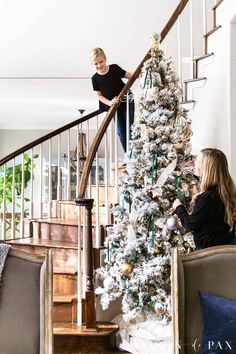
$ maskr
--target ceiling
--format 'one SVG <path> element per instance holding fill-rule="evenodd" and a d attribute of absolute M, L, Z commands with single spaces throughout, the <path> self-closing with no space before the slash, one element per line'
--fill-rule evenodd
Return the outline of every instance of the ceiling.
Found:
<path fill-rule="evenodd" d="M 110 64 L 115 62 L 128 71 L 134 71 L 150 46 L 150 38 L 153 31 L 161 31 L 177 5 L 179 0 L 121 0 L 117 1 L 107 0 L 39 0 L 0 0 L 0 129 L 52 129 L 67 123 L 79 117 L 78 109 L 83 108 L 89 113 L 98 107 L 96 99 L 92 90 L 90 77 L 94 73 L 89 60 L 89 50 L 94 47 L 99 46 L 105 50 Z"/>

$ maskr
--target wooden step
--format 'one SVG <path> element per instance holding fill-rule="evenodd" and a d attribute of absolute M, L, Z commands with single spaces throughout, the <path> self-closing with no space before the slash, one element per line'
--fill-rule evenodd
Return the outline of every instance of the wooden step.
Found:
<path fill-rule="evenodd" d="M 184 80 L 184 84 L 194 83 L 199 81 L 206 80 L 206 77 L 200 77 L 198 78 L 194 78 L 186 80 Z"/>
<path fill-rule="evenodd" d="M 53 295 L 53 317 L 54 323 L 56 322 L 72 324 L 72 323 L 76 323 L 77 319 L 77 295 L 73 294 L 69 295 Z"/>
<path fill-rule="evenodd" d="M 56 241 L 44 239 L 30 237 L 28 238 L 7 241 L 7 243 L 11 244 L 13 248 L 22 250 L 26 252 L 41 255 L 45 255 L 46 249 L 51 248 L 53 256 L 53 265 L 57 267 L 72 267 L 77 268 L 77 257 L 78 251 L 76 243 L 68 242 Z"/>
<path fill-rule="evenodd" d="M 222 27 L 221 25 L 216 25 L 218 26 L 215 26 L 203 36 L 205 41 L 205 54 L 209 53 L 208 52 L 208 40 L 209 36 L 210 36 Z"/>
<path fill-rule="evenodd" d="M 193 58 L 194 65 L 193 70 L 193 76 L 194 78 L 198 78 L 198 72 L 199 62 L 208 58 L 212 57 L 215 54 L 213 53 L 210 53 L 206 54 Z"/>
<path fill-rule="evenodd" d="M 194 108 L 194 106 L 196 102 L 195 100 L 186 100 L 184 101 L 180 101 L 180 105 L 187 111 L 188 111 Z"/>
<path fill-rule="evenodd" d="M 61 241 L 57 241 L 37 238 L 31 237 L 27 238 L 7 241 L 5 242 L 11 244 L 13 248 L 22 250 L 26 252 L 41 255 L 45 255 L 46 249 L 51 248 L 53 256 L 53 267 L 63 267 L 77 269 L 77 265 L 78 249 L 77 243 Z M 94 266 L 96 270 L 101 264 L 101 258 L 104 251 L 104 245 L 98 248 L 94 248 Z"/>
<path fill-rule="evenodd" d="M 67 270 L 68 267 L 54 267 L 53 273 L 53 293 L 56 295 L 67 296 L 71 296 L 72 294 L 76 294 L 77 290 L 77 272 L 73 274 L 72 273 L 68 273 Z M 56 270 L 60 269 L 60 273 Z"/>
<path fill-rule="evenodd" d="M 54 215 L 59 218 L 69 220 L 73 220 L 78 222 L 78 208 L 75 202 L 73 201 L 58 201 L 58 215 Z M 102 225 L 106 223 L 106 211 L 105 202 L 102 201 L 104 200 L 99 200 L 99 224 L 103 224 Z M 92 211 L 92 224 L 96 224 L 97 220 L 96 219 L 96 204 L 95 202 Z M 109 213 L 109 221 L 111 218 L 111 205 L 112 205 L 109 200 L 108 215 Z M 81 219 L 83 223 L 83 218 L 84 208 L 81 208 Z"/>
<path fill-rule="evenodd" d="M 76 324 L 72 324 L 54 323 L 54 354 L 70 354 L 68 353 L 80 354 L 81 352 L 90 353 L 113 353 L 117 351 L 115 341 L 115 334 L 119 327 L 116 324 L 108 322 L 97 322 L 97 332 L 85 331 L 85 326 L 77 326 Z"/>

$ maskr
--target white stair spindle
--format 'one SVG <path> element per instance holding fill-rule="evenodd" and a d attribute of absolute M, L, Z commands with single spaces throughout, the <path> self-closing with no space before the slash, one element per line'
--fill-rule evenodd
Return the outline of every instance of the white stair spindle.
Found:
<path fill-rule="evenodd" d="M 42 219 L 43 215 L 43 145 L 41 142 L 40 146 L 39 161 L 39 218 Z"/>
<path fill-rule="evenodd" d="M 52 142 L 50 138 L 49 140 L 49 154 L 48 171 L 48 180 L 49 178 L 48 187 L 48 218 L 51 218 L 52 200 L 52 176 L 51 172 L 52 168 Z"/>
<path fill-rule="evenodd" d="M 181 38 L 180 21 L 180 17 L 178 17 L 177 23 L 177 27 L 178 35 L 177 33 L 178 38 L 177 42 L 178 50 L 178 74 L 180 83 L 182 86 L 182 63 L 181 46 Z"/>
<path fill-rule="evenodd" d="M 58 154 L 57 159 L 58 163 L 57 161 L 58 166 L 57 173 L 57 202 L 62 199 L 62 193 L 61 176 L 61 134 L 58 135 L 58 141 L 57 154 Z"/>
<path fill-rule="evenodd" d="M 113 157 L 113 123 L 111 120 L 109 127 L 109 167 L 110 165 L 109 172 L 109 176 L 110 184 L 114 183 L 113 182 L 112 179 L 113 173 L 112 169 Z"/>
<path fill-rule="evenodd" d="M 31 161 L 31 171 L 30 188 L 30 209 L 29 218 L 32 219 L 33 219 L 34 215 L 34 186 L 33 182 L 34 178 L 34 166 L 33 149 L 32 147 L 30 155 Z"/>
<path fill-rule="evenodd" d="M 100 210 L 99 193 L 99 161 L 98 152 L 96 152 L 96 239 L 95 244 L 97 249 L 101 244 L 100 229 L 99 224 L 100 226 L 100 219 L 99 214 Z M 97 117 L 97 131 L 98 129 L 98 115 Z"/>
<path fill-rule="evenodd" d="M 129 92 L 127 92 L 126 97 L 126 151 L 128 152 L 129 143 L 130 135 L 130 131 L 129 127 L 130 125 L 129 108 Z"/>
<path fill-rule="evenodd" d="M 192 0 L 189 0 L 189 4 L 190 18 L 190 67 L 191 65 L 190 72 L 190 77 L 194 77 L 194 64 L 193 60 L 194 56 L 194 44 L 193 27 L 193 5 Z"/>
<path fill-rule="evenodd" d="M 22 154 L 21 169 L 22 176 L 21 181 L 21 214 L 20 231 L 20 237 L 23 238 L 24 236 L 24 207 L 25 209 L 24 200 L 24 193 L 25 177 L 24 160 L 24 153 Z"/>
<path fill-rule="evenodd" d="M 83 285 L 82 280 L 82 257 L 81 251 L 82 253 L 81 244 L 81 211 L 82 207 L 78 206 L 77 208 L 78 212 L 78 255 L 77 266 L 78 270 L 77 281 L 77 295 L 78 299 L 77 312 L 77 325 L 80 326 L 82 325 L 82 290 L 83 292 L 82 285 Z"/>
<path fill-rule="evenodd" d="M 117 112 L 115 115 L 115 200 L 117 204 L 118 202 L 118 121 Z"/>
<path fill-rule="evenodd" d="M 12 164 L 12 211 L 11 228 L 11 238 L 14 239 L 15 237 L 15 230 L 16 232 L 15 223 L 15 159 L 13 159 Z"/>
<path fill-rule="evenodd" d="M 6 164 L 4 164 L 3 175 L 4 180 L 3 181 L 3 193 L 2 210 L 2 233 L 1 240 L 5 240 L 6 238 Z"/>
<path fill-rule="evenodd" d="M 70 165 L 71 167 L 70 154 L 70 129 L 68 129 L 67 134 L 67 154 L 68 158 L 67 163 L 67 200 L 70 200 L 71 198 L 71 182 L 70 184 L 71 178 L 71 170 Z"/>
<path fill-rule="evenodd" d="M 110 224 L 109 215 L 109 204 L 108 181 L 108 140 L 108 135 L 106 130 L 105 135 L 105 162 L 104 171 L 105 177 L 104 175 L 105 189 L 105 221 L 106 225 Z"/>

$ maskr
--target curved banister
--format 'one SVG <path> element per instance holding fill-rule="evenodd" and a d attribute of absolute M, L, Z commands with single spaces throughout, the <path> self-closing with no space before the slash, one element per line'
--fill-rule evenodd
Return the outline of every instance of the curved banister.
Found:
<path fill-rule="evenodd" d="M 79 193 L 78 198 L 83 198 L 84 197 L 88 179 L 90 171 L 96 152 L 105 133 L 105 132 L 109 125 L 120 104 L 120 102 L 111 107 L 107 113 L 102 123 L 99 128 L 91 146 L 83 169 L 81 178 L 80 182 Z M 168 22 L 165 26 L 161 33 L 160 43 L 162 42 L 169 32 L 177 20 L 179 15 L 180 15 L 187 4 L 189 0 L 181 0 Z M 150 57 L 150 49 L 137 68 L 120 93 L 118 97 L 120 99 L 126 94 L 129 89 L 133 84 L 140 74 L 143 63 Z"/>
<path fill-rule="evenodd" d="M 78 119 L 59 128 L 50 133 L 47 134 L 37 139 L 18 149 L 0 160 L 0 166 L 6 163 L 14 158 L 19 155 L 36 146 L 57 135 L 62 133 L 67 130 L 92 118 L 96 116 L 102 112 L 99 110 L 97 110 L 91 113 L 90 113 L 85 116 Z"/>

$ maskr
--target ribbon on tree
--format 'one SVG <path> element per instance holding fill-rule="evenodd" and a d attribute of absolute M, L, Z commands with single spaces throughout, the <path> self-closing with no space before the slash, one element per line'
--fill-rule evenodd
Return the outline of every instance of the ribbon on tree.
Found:
<path fill-rule="evenodd" d="M 152 236 L 151 238 L 152 246 L 154 249 L 155 243 L 155 227 L 154 218 L 157 214 L 158 213 L 154 212 L 149 216 L 148 220 L 149 218 L 149 225 L 151 221 L 152 225 L 151 228 L 152 232 Z"/>
<path fill-rule="evenodd" d="M 152 184 L 154 184 L 156 179 L 156 166 L 157 158 L 158 154 L 156 153 L 155 152 L 152 156 Z"/>
<path fill-rule="evenodd" d="M 178 176 L 177 175 L 175 184 L 176 186 L 176 195 L 177 199 L 180 199 L 179 188 L 180 190 L 180 184 L 181 180 L 180 182 L 180 176 Z"/>
<path fill-rule="evenodd" d="M 123 194 L 122 204 L 121 208 L 123 213 L 124 209 L 125 196 L 128 195 L 129 210 L 130 212 L 130 195 L 129 191 L 125 190 Z"/>
<path fill-rule="evenodd" d="M 177 164 L 177 158 L 171 162 L 164 170 L 159 177 L 156 184 L 157 184 L 158 187 L 162 187 L 166 181 L 167 179 L 175 169 Z"/>

